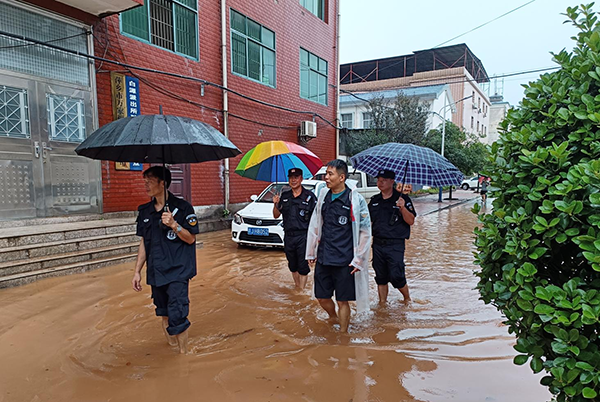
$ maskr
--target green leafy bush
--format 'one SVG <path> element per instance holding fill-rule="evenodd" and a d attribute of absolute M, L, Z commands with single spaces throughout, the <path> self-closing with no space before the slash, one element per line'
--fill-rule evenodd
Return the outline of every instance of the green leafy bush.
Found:
<path fill-rule="evenodd" d="M 573 52 L 562 51 L 552 55 L 561 68 L 527 85 L 521 107 L 510 111 L 502 126 L 503 132 L 499 141 L 492 146 L 487 172 L 496 190 L 492 213 L 480 215 L 480 228 L 476 229 L 476 264 L 480 265 L 478 288 L 484 302 L 493 304 L 504 314 L 510 332 L 517 336 L 515 364 L 529 364 L 534 373 L 544 371 L 548 374 L 541 380 L 560 401 L 600 400 L 600 291 L 600 93 L 600 28 L 592 4 L 567 9 L 568 20 L 578 28 Z M 473 212 L 480 213 L 480 207 L 476 205 Z"/>

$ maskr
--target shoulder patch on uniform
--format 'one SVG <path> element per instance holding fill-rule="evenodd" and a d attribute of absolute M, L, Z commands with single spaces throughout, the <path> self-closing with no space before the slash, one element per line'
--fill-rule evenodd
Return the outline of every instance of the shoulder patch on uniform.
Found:
<path fill-rule="evenodd" d="M 197 221 L 197 217 L 195 214 L 191 214 L 186 217 L 186 219 L 187 223 L 191 226 L 193 227 L 197 225 L 198 219 Z"/>

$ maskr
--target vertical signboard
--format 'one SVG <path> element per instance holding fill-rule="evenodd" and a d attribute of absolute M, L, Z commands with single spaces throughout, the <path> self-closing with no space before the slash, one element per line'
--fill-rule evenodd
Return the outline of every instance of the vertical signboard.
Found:
<path fill-rule="evenodd" d="M 112 93 L 113 115 L 114 120 L 120 119 L 120 118 L 139 115 L 140 113 L 139 81 L 137 78 L 114 72 L 111 72 L 111 87 Z"/>
<path fill-rule="evenodd" d="M 110 76 L 111 78 L 112 103 L 113 107 L 113 116 L 114 120 L 126 117 L 134 116 L 138 116 L 140 112 L 139 79 L 116 72 L 111 72 Z M 135 170 L 139 171 L 143 170 L 143 164 L 130 162 L 115 162 L 115 170 Z"/>

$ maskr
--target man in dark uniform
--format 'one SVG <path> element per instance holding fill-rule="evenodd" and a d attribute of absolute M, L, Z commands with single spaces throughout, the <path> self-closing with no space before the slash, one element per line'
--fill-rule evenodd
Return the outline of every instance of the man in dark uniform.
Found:
<path fill-rule="evenodd" d="M 143 175 L 147 194 L 152 197 L 152 201 L 139 207 L 136 234 L 141 237 L 132 285 L 135 291 L 141 291 L 141 271 L 145 262 L 147 266 L 147 282 L 151 287 L 153 300 L 156 307 L 156 315 L 162 317 L 162 325 L 163 331 L 170 345 L 179 347 L 180 353 L 187 353 L 188 329 L 190 323 L 187 317 L 189 310 L 188 286 L 190 279 L 196 275 L 196 264 L 195 235 L 199 233 L 196 216 L 193 207 L 186 201 L 168 192 L 168 211 L 164 212 L 165 200 L 165 185 L 167 189 L 171 182 L 171 172 L 167 169 L 157 165 L 144 171 Z"/>
<path fill-rule="evenodd" d="M 319 206 L 312 220 L 310 230 L 317 230 L 309 234 L 310 238 L 306 257 L 311 264 L 315 264 L 315 296 L 321 306 L 328 314 L 331 319 L 339 318 L 341 332 L 347 332 L 350 318 L 350 310 L 349 301 L 355 301 L 357 297 L 355 285 L 355 274 L 363 268 L 359 263 L 365 256 L 355 256 L 354 226 L 356 219 L 367 222 L 366 204 L 363 199 L 365 215 L 353 216 L 353 202 L 360 201 L 361 196 L 346 186 L 346 181 L 348 174 L 347 164 L 341 160 L 335 160 L 328 163 L 325 179 L 329 191 L 319 198 Z M 332 299 L 334 293 L 338 307 L 338 313 Z M 370 239 L 370 233 L 365 233 L 364 237 Z"/>
<path fill-rule="evenodd" d="M 288 178 L 291 189 L 284 192 L 280 196 L 276 195 L 273 198 L 274 205 L 273 212 L 274 219 L 276 219 L 283 214 L 284 240 L 284 249 L 288 262 L 288 266 L 292 274 L 296 288 L 301 289 L 305 288 L 310 270 L 308 262 L 305 258 L 306 250 L 307 232 L 311 216 L 316 204 L 316 198 L 313 192 L 307 189 L 302 186 L 303 173 L 300 168 L 293 168 L 288 170 Z"/>
<path fill-rule="evenodd" d="M 405 276 L 405 266 L 404 262 L 405 240 L 410 238 L 410 226 L 414 224 L 416 213 L 411 200 L 408 195 L 394 189 L 395 173 L 389 170 L 379 170 L 377 177 L 377 186 L 381 192 L 370 199 L 369 206 L 369 211 L 372 223 L 373 247 L 373 267 L 376 273 L 375 280 L 378 286 L 379 301 L 381 305 L 387 301 L 388 291 L 388 282 L 402 293 L 405 302 L 410 301 L 409 291 Z"/>

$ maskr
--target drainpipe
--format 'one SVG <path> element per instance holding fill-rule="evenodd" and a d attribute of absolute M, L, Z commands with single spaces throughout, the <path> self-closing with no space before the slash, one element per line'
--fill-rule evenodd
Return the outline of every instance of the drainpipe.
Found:
<path fill-rule="evenodd" d="M 227 42 L 226 19 L 227 15 L 226 0 L 221 0 L 221 6 L 222 44 L 222 86 L 227 89 Z M 224 209 L 229 211 L 230 184 L 229 159 L 224 159 Z M 223 122 L 224 134 L 226 138 L 229 138 L 228 115 L 228 91 L 224 88 L 223 93 Z"/>
<path fill-rule="evenodd" d="M 340 104 L 340 21 L 341 17 L 340 8 L 340 1 L 336 1 L 337 9 L 337 19 L 336 28 L 337 32 L 336 39 L 336 59 L 337 69 L 336 96 L 336 100 L 335 121 L 337 122 L 336 127 L 336 158 L 340 157 L 340 146 L 339 142 L 340 142 L 339 120 L 338 120 Z"/>

